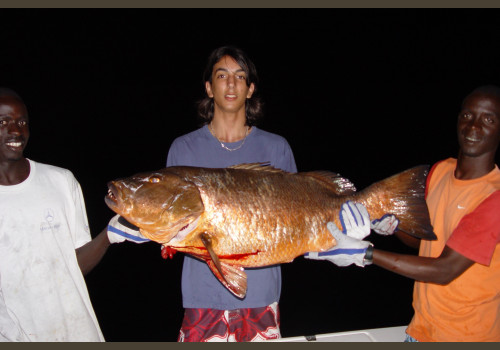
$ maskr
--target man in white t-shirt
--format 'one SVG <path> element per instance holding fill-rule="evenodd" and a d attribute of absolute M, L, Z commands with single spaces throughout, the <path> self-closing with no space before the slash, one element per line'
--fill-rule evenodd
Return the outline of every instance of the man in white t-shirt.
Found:
<path fill-rule="evenodd" d="M 28 115 L 26 107 L 20 96 L 10 89 L 0 88 L 0 341 L 105 341 L 91 303 L 83 275 L 91 271 L 101 259 L 111 244 L 126 239 L 104 229 L 96 238 L 91 239 L 85 206 L 80 185 L 69 170 L 33 161 L 24 157 L 23 153 L 29 138 Z"/>

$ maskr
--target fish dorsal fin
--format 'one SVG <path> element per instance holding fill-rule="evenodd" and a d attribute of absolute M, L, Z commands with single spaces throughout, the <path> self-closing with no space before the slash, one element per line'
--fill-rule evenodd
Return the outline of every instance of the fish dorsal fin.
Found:
<path fill-rule="evenodd" d="M 339 174 L 328 171 L 313 171 L 309 172 L 297 173 L 294 175 L 308 176 L 326 185 L 337 195 L 350 195 L 355 193 L 356 189 L 353 183 Z M 287 173 L 287 172 L 272 166 L 267 161 L 262 163 L 246 163 L 230 166 L 227 168 L 236 169 L 242 169 L 278 173 Z"/>
<path fill-rule="evenodd" d="M 227 168 L 233 169 L 237 169 L 254 170 L 268 172 L 276 172 L 274 173 L 286 172 L 284 171 L 276 168 L 272 166 L 268 162 L 265 162 L 261 163 L 244 163 L 231 166 Z"/>
<path fill-rule="evenodd" d="M 326 185 L 333 191 L 338 195 L 351 195 L 355 193 L 356 189 L 353 183 L 349 180 L 341 176 L 340 174 L 327 171 L 313 171 L 309 172 L 298 173 L 301 175 L 313 178 L 318 181 Z"/>
<path fill-rule="evenodd" d="M 222 284 L 237 297 L 244 298 L 246 294 L 247 286 L 247 276 L 243 268 L 225 263 L 220 261 L 218 257 L 213 250 L 211 238 L 207 233 L 202 233 L 200 236 L 202 242 L 210 255 L 210 258 L 205 258 L 206 262 L 210 269 Z"/>

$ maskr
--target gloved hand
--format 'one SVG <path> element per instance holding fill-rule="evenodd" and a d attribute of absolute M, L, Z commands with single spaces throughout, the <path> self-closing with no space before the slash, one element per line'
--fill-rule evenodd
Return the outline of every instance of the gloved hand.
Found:
<path fill-rule="evenodd" d="M 390 214 L 386 214 L 379 219 L 373 220 L 371 223 L 371 229 L 375 231 L 377 233 L 384 236 L 388 235 L 392 235 L 397 229 L 399 222 L 399 220 L 394 215 Z"/>
<path fill-rule="evenodd" d="M 370 221 L 369 214 L 365 206 L 359 203 L 355 203 L 351 201 L 347 201 L 346 203 L 342 204 L 340 212 L 340 219 L 342 227 L 342 232 L 346 234 L 351 237 L 362 240 L 363 239 L 370 234 Z"/>
<path fill-rule="evenodd" d="M 115 215 L 109 222 L 107 232 L 108 238 L 111 244 L 124 242 L 126 240 L 136 243 L 142 243 L 150 241 L 142 235 L 137 227 L 131 224 L 119 215 Z"/>
<path fill-rule="evenodd" d="M 342 206 L 340 213 L 340 218 L 344 232 L 340 231 L 333 222 L 328 222 L 327 227 L 330 232 L 337 242 L 336 246 L 328 251 L 324 252 L 311 252 L 304 254 L 305 258 L 317 260 L 328 260 L 339 266 L 347 266 L 353 264 L 363 267 L 370 264 L 372 259 L 366 260 L 365 257 L 368 247 L 373 246 L 370 242 L 361 240 L 370 233 L 369 221 L 369 215 L 366 209 L 363 205 L 350 202 L 345 202 Z"/>

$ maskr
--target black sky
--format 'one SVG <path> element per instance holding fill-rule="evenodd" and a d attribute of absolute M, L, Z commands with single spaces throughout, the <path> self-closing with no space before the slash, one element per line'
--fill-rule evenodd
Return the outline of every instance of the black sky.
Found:
<path fill-rule="evenodd" d="M 204 94 L 201 78 L 206 58 L 212 49 L 227 44 L 242 47 L 256 63 L 261 80 L 259 91 L 266 103 L 266 117 L 259 127 L 286 137 L 292 147 L 299 171 L 324 169 L 342 173 L 360 188 L 415 165 L 432 163 L 456 154 L 455 121 L 462 98 L 475 87 L 485 84 L 500 84 L 500 24 L 497 9 L 217 9 L 0 9 L 0 85 L 11 87 L 22 95 L 30 111 L 31 137 L 26 153 L 29 158 L 71 169 L 83 187 L 91 229 L 96 235 L 113 215 L 103 202 L 107 181 L 139 172 L 164 167 L 169 146 L 175 138 L 198 127 L 195 104 Z M 284 266 L 281 314 L 283 336 L 289 336 L 404 325 L 411 319 L 412 281 L 372 266 L 365 268 L 337 268 L 330 263 L 297 260 Z M 108 341 L 175 341 L 182 316 L 180 289 L 181 255 L 168 262 L 160 258 L 160 247 L 152 242 L 138 246 L 126 243 L 112 247 L 100 265 L 87 278 L 90 293 L 105 336 Z M 393 239 L 374 237 L 376 246 L 402 252 L 412 252 Z"/>

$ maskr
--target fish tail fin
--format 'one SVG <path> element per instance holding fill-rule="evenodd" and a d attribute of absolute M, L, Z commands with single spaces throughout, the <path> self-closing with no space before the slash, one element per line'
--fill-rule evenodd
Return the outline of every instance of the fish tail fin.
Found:
<path fill-rule="evenodd" d="M 399 220 L 398 230 L 420 239 L 431 240 L 437 239 L 432 227 L 425 197 L 426 179 L 428 174 L 429 166 L 421 165 L 407 170 L 373 184 L 359 193 L 361 201 L 367 208 L 372 218 L 379 218 L 385 214 L 394 214 Z"/>

